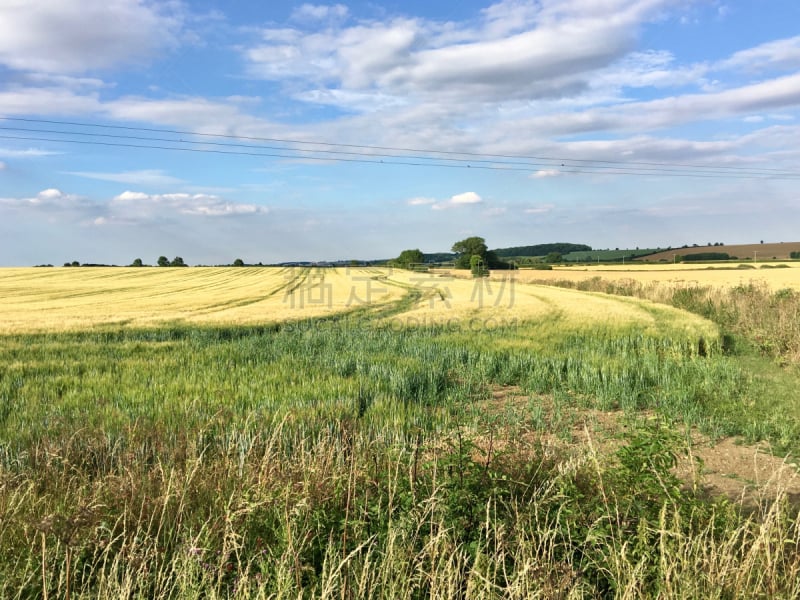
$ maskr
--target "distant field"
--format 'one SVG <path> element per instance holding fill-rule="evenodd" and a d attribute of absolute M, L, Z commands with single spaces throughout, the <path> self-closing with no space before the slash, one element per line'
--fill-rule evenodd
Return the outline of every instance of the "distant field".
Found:
<path fill-rule="evenodd" d="M 658 252 L 661 248 L 654 248 L 648 249 L 643 249 L 598 250 L 574 252 L 571 252 L 562 256 L 565 261 L 574 262 L 609 261 L 622 260 L 623 258 L 628 259 L 632 257 L 639 257 Z"/>
<path fill-rule="evenodd" d="M 705 264 L 665 264 L 655 265 L 649 264 L 584 266 L 578 267 L 556 267 L 551 271 L 523 270 L 515 272 L 515 277 L 524 282 L 543 282 L 563 280 L 582 281 L 596 277 L 616 281 L 631 279 L 641 283 L 668 283 L 678 285 L 707 285 L 726 288 L 751 283 L 763 283 L 773 290 L 788 288 L 800 290 L 800 262 L 786 262 L 787 268 L 777 268 L 773 265 L 755 265 L 744 263 L 727 263 L 717 266 Z M 501 279 L 505 275 L 498 271 L 495 276 Z"/>
<path fill-rule="evenodd" d="M 636 260 L 651 262 L 667 261 L 672 263 L 674 255 L 683 256 L 694 254 L 713 252 L 726 253 L 730 256 L 740 259 L 759 260 L 767 260 L 776 259 L 785 260 L 790 258 L 790 253 L 800 251 L 800 242 L 787 242 L 785 243 L 774 243 L 758 244 L 711 246 L 702 246 L 686 248 L 676 248 L 656 253 Z"/>

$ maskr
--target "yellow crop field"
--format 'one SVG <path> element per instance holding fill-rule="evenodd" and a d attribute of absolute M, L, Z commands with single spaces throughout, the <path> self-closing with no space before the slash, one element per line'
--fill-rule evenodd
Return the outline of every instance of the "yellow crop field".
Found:
<path fill-rule="evenodd" d="M 267 268 L 152 268 L 0 269 L 0 332 L 19 332 L 69 330 L 102 325 L 153 325 L 166 322 L 247 324 L 294 320 L 326 315 L 396 300 L 405 293 L 401 288 L 376 284 L 374 272 L 357 269 Z"/>
<path fill-rule="evenodd" d="M 549 271 L 543 270 L 519 270 L 516 276 L 520 281 L 536 281 L 541 282 L 563 280 L 578 282 L 597 277 L 613 281 L 632 279 L 640 283 L 665 283 L 679 285 L 699 285 L 726 288 L 750 284 L 764 284 L 774 290 L 785 288 L 800 290 L 800 263 L 786 262 L 784 267 L 776 267 L 772 264 L 766 263 L 761 265 L 748 263 L 729 264 L 724 267 L 710 266 L 706 264 L 696 265 L 677 264 L 651 265 L 644 264 L 591 267 L 556 267 Z"/>
<path fill-rule="evenodd" d="M 389 276 L 388 281 L 416 287 L 424 293 L 411 309 L 391 318 L 412 326 L 430 324 L 465 323 L 474 327 L 496 327 L 523 321 L 548 321 L 568 329 L 597 326 L 632 327 L 644 332 L 655 332 L 667 326 L 671 329 L 713 338 L 717 330 L 711 323 L 694 315 L 669 307 L 631 298 L 624 298 L 528 283 L 517 272 L 498 274 L 491 278 L 467 279 L 446 274 L 411 273 L 407 271 L 395 271 Z"/>
<path fill-rule="evenodd" d="M 524 283 L 528 272 L 518 272 L 501 279 L 469 279 L 400 270 L 353 268 L 195 268 L 105 268 L 7 269 L 0 271 L 0 332 L 66 331 L 101 326 L 154 326 L 165 323 L 228 324 L 258 324 L 297 320 L 384 306 L 393 308 L 385 318 L 402 327 L 454 323 L 483 328 L 492 328 L 534 320 L 572 329 L 597 326 L 632 327 L 651 332 L 665 328 L 713 338 L 716 330 L 708 321 L 675 309 L 639 300 Z"/>

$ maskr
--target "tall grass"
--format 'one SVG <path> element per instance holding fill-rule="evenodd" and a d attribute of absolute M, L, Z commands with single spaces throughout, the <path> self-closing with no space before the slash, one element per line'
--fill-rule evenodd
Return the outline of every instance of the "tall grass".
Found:
<path fill-rule="evenodd" d="M 684 488 L 669 470 L 685 442 L 665 424 L 720 419 L 716 407 L 746 402 L 749 381 L 713 341 L 609 327 L 590 331 L 537 323 L 462 332 L 439 326 L 399 330 L 369 321 L 340 319 L 264 327 L 170 327 L 2 337 L 0 357 L 0 598 L 382 598 L 754 597 L 797 596 L 800 540 L 797 517 L 785 494 L 750 516 L 723 502 L 711 503 Z M 626 446 L 606 457 L 587 447 L 580 451 L 560 450 L 492 425 L 474 406 L 498 385 L 515 385 L 532 398 L 548 393 L 574 405 L 660 413 L 662 418 L 634 429 Z"/>
<path fill-rule="evenodd" d="M 0 542 L 0 598 L 489 598 L 794 597 L 799 593 L 800 541 L 797 516 L 782 495 L 753 517 L 744 517 L 730 505 L 705 503 L 680 487 L 668 469 L 677 447 L 658 429 L 641 430 L 626 451 L 605 458 L 588 449 L 580 454 L 564 455 L 513 442 L 501 451 L 458 434 L 402 447 L 375 440 L 340 420 L 329 434 L 315 439 L 285 430 L 286 420 L 267 423 L 258 434 L 249 428 L 230 427 L 227 447 L 213 449 L 187 441 L 180 462 L 165 456 L 154 463 L 98 440 L 94 450 L 116 455 L 118 469 L 101 477 L 85 463 L 70 462 L 75 456 L 41 455 L 36 477 L 3 472 Z"/>
<path fill-rule="evenodd" d="M 560 280 L 538 282 L 545 285 L 552 285 L 573 289 L 640 298 L 671 305 L 698 314 L 719 324 L 729 336 L 738 336 L 741 340 L 752 344 L 761 352 L 782 362 L 800 363 L 800 293 L 790 288 L 773 290 L 765 283 L 750 283 L 728 288 L 718 288 L 706 285 L 681 285 L 652 282 L 644 283 L 632 279 L 615 281 L 605 280 L 598 276 L 582 281 Z M 728 344 L 734 341 L 729 337 Z"/>

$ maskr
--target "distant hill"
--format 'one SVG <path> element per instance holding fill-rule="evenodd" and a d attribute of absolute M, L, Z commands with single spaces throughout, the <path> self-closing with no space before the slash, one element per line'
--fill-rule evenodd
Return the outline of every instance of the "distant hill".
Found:
<path fill-rule="evenodd" d="M 653 254 L 662 250 L 662 248 L 637 248 L 635 249 L 616 249 L 573 252 L 563 255 L 563 259 L 568 262 L 589 262 L 598 261 L 610 262 L 628 260 Z"/>
<path fill-rule="evenodd" d="M 593 249 L 589 246 L 584 244 L 564 243 L 546 243 L 526 246 L 502 248 L 493 250 L 497 256 L 501 258 L 516 257 L 528 257 L 545 256 L 551 253 L 558 253 L 564 255 L 572 252 L 589 251 Z"/>
<path fill-rule="evenodd" d="M 636 259 L 637 261 L 650 262 L 672 262 L 676 257 L 715 252 L 728 254 L 731 260 L 765 260 L 778 259 L 783 260 L 790 259 L 791 252 L 800 252 L 800 242 L 743 244 L 735 245 L 697 246 L 674 248 Z"/>

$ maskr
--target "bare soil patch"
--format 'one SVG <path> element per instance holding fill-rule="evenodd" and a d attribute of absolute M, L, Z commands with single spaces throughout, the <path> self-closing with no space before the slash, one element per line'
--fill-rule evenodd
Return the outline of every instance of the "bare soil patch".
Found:
<path fill-rule="evenodd" d="M 782 491 L 792 504 L 800 505 L 800 476 L 796 460 L 773 455 L 768 444 L 749 445 L 736 438 L 713 440 L 693 429 L 690 436 L 691 442 L 679 456 L 675 474 L 688 486 L 711 498 L 724 497 L 748 510 L 754 510 L 767 505 Z M 503 415 L 507 424 L 516 416 L 518 422 L 512 427 L 507 426 L 508 433 L 518 435 L 516 442 L 565 451 L 572 453 L 596 452 L 603 457 L 609 455 L 626 443 L 626 433 L 631 427 L 631 419 L 621 411 L 603 411 L 589 408 L 560 406 L 551 396 L 531 396 L 515 386 L 493 388 L 491 398 L 480 403 L 479 407 L 490 419 Z M 646 418 L 653 415 L 639 413 L 638 418 Z M 501 449 L 496 438 L 492 441 L 497 449 Z M 531 413 L 536 406 L 541 407 L 541 412 Z"/>

